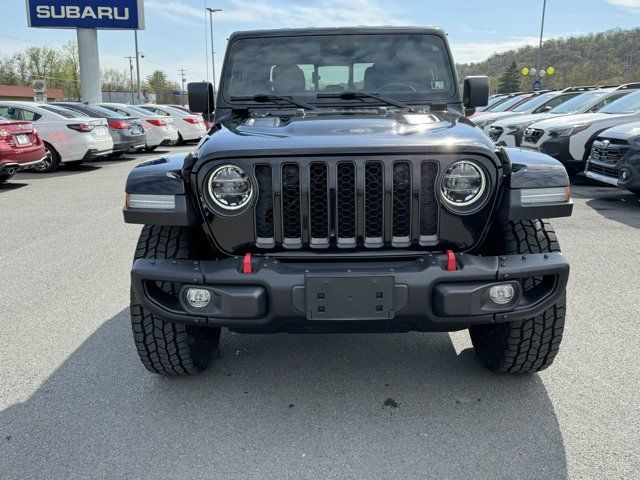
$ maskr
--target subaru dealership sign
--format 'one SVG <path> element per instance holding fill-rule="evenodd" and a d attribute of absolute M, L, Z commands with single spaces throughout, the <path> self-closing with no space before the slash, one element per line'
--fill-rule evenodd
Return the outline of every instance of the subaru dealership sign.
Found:
<path fill-rule="evenodd" d="M 144 29 L 144 13 L 143 0 L 26 0 L 28 21 L 29 27 L 60 28 L 84 28 L 107 29 Z"/>

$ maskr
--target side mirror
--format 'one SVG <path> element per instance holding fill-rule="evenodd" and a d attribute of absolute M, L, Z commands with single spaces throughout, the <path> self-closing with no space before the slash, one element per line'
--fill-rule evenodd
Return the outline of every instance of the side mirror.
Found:
<path fill-rule="evenodd" d="M 490 84 L 489 77 L 483 76 L 473 76 L 465 78 L 463 92 L 463 104 L 466 109 L 473 109 L 487 105 L 489 100 Z"/>
<path fill-rule="evenodd" d="M 189 109 L 194 112 L 205 114 L 209 114 L 213 112 L 215 108 L 213 88 L 212 84 L 208 82 L 194 82 L 187 85 Z"/>
<path fill-rule="evenodd" d="M 542 107 L 537 113 L 546 113 L 552 110 L 553 107 L 547 105 L 547 106 Z"/>

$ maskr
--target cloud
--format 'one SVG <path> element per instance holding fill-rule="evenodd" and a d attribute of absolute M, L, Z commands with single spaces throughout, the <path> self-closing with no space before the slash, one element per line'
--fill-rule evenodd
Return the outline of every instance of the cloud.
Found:
<path fill-rule="evenodd" d="M 230 8 L 225 8 L 223 12 L 214 18 L 217 23 L 251 23 L 274 27 L 292 26 L 297 27 L 320 26 L 375 25 L 393 25 L 407 23 L 400 15 L 391 8 L 378 0 L 351 0 L 347 2 L 340 0 L 323 0 L 317 1 L 312 4 L 289 4 L 285 6 L 279 6 L 273 2 L 269 3 L 263 0 L 252 1 L 246 0 L 229 0 Z M 204 8 L 198 8 L 178 0 L 165 1 L 155 0 L 147 0 L 145 7 L 147 12 L 177 24 L 200 24 L 205 22 L 205 13 Z"/>
<path fill-rule="evenodd" d="M 640 0 L 604 0 L 609 4 L 624 8 L 634 13 L 640 14 Z"/>
<path fill-rule="evenodd" d="M 487 59 L 490 55 L 515 49 L 528 45 L 534 45 L 538 43 L 539 37 L 528 36 L 526 37 L 509 37 L 503 41 L 489 42 L 457 43 L 452 43 L 451 47 L 453 52 L 454 58 L 457 63 L 468 63 L 479 62 Z"/>

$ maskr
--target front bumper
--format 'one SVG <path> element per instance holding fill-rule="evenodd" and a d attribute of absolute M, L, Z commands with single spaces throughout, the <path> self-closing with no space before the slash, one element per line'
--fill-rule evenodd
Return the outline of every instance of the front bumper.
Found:
<path fill-rule="evenodd" d="M 589 159 L 586 164 L 585 175 L 589 178 L 607 184 L 635 191 L 640 190 L 640 151 L 632 150 L 620 160 L 615 163 L 610 163 Z"/>
<path fill-rule="evenodd" d="M 263 256 L 253 256 L 251 273 L 242 273 L 242 259 L 236 258 L 214 261 L 137 259 L 131 273 L 133 291 L 138 301 L 149 311 L 171 321 L 211 326 L 222 326 L 241 331 L 271 332 L 280 331 L 298 332 L 351 331 L 450 331 L 464 329 L 472 325 L 497 323 L 528 318 L 538 315 L 565 294 L 570 265 L 560 252 L 522 256 L 484 257 L 462 254 L 456 257 L 457 270 L 447 270 L 447 255 L 423 255 L 409 260 L 326 263 L 305 263 L 284 261 Z M 487 290 L 497 283 L 512 283 L 517 293 L 516 298 L 505 307 L 492 303 Z M 209 289 L 212 299 L 208 306 L 200 309 L 191 307 L 185 299 L 185 291 L 189 286 Z M 530 277 L 541 277 L 538 286 L 524 294 L 520 285 Z M 167 285 L 167 281 L 173 288 L 160 288 Z"/>

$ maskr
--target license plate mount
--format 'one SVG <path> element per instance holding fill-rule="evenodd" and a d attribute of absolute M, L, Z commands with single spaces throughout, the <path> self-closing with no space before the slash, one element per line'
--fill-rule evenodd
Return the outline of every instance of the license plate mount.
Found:
<path fill-rule="evenodd" d="M 335 321 L 391 320 L 395 315 L 394 307 L 395 279 L 393 275 L 381 276 L 335 276 L 329 277 L 308 275 L 305 280 L 306 306 L 306 316 L 308 320 Z"/>

